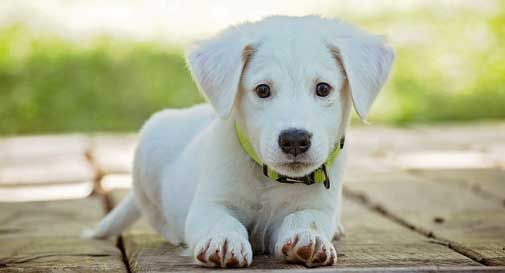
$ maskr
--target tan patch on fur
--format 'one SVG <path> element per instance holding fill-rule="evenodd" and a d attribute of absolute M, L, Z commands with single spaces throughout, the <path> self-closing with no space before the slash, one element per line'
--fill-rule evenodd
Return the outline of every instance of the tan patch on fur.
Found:
<path fill-rule="evenodd" d="M 197 255 L 197 259 L 203 263 L 207 263 L 207 260 L 205 259 L 205 255 L 210 245 L 210 241 L 208 241 L 203 249 L 201 249 L 199 254 Z"/>
<path fill-rule="evenodd" d="M 255 48 L 253 46 L 249 45 L 245 46 L 242 52 L 242 60 L 244 63 L 244 67 L 255 52 Z"/>
<path fill-rule="evenodd" d="M 315 257 L 312 262 L 315 263 L 316 263 L 320 264 L 325 262 L 327 258 L 326 252 L 325 252 L 323 248 L 323 251 L 319 252 L 315 255 Z"/>
<path fill-rule="evenodd" d="M 334 47 L 330 47 L 330 51 L 333 56 L 335 59 L 337 63 L 337 65 L 339 65 L 342 70 L 343 73 L 347 80 L 347 75 L 344 64 L 341 54 L 340 50 L 338 48 Z"/>
<path fill-rule="evenodd" d="M 222 251 L 222 256 L 225 257 L 228 249 L 227 248 L 228 242 L 226 239 L 223 244 Z"/>
<path fill-rule="evenodd" d="M 293 247 L 293 243 L 292 245 L 291 241 L 287 242 L 287 243 L 283 245 L 282 250 L 281 250 L 284 255 L 288 255 L 288 253 Z"/>
<path fill-rule="evenodd" d="M 312 254 L 312 245 L 308 244 L 310 245 L 303 246 L 299 248 L 297 252 L 298 256 L 304 260 L 309 260 Z"/>
<path fill-rule="evenodd" d="M 221 255 L 220 257 L 219 252 L 217 249 L 215 253 L 214 253 L 210 256 L 209 257 L 209 261 L 210 261 L 216 265 L 219 266 L 223 265 L 221 263 Z"/>
<path fill-rule="evenodd" d="M 344 83 L 341 91 L 348 90 L 349 84 L 349 82 L 347 72 L 345 68 L 344 63 L 342 58 L 341 53 L 339 49 L 334 47 L 330 47 L 330 51 L 336 61 L 338 66 L 340 67 L 345 79 L 344 78 Z"/>
<path fill-rule="evenodd" d="M 225 266 L 228 267 L 238 267 L 239 265 L 239 260 L 236 258 L 232 256 L 229 260 L 229 261 L 226 262 Z"/>
<path fill-rule="evenodd" d="M 197 257 L 197 258 L 200 262 L 205 263 L 207 262 L 205 258 L 205 251 L 203 251 L 199 253 Z"/>

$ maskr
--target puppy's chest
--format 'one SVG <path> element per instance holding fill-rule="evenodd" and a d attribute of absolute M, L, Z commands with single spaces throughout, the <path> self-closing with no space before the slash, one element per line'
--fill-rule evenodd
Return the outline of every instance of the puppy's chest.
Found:
<path fill-rule="evenodd" d="M 296 195 L 297 185 L 288 185 L 273 181 L 267 180 L 262 182 L 256 190 L 257 192 L 257 199 L 248 228 L 250 235 L 250 240 L 254 250 L 258 252 L 264 252 L 268 250 L 270 239 L 275 228 L 279 226 L 286 215 L 296 210 L 296 202 L 293 202 L 292 197 Z"/>

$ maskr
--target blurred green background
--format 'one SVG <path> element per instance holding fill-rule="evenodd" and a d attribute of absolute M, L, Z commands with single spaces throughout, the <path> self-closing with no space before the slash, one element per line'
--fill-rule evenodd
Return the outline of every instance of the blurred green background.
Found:
<path fill-rule="evenodd" d="M 164 42 L 153 40 L 137 40 L 101 34 L 83 43 L 49 32 L 40 32 L 18 20 L 0 25 L 0 135 L 39 133 L 102 131 L 126 131 L 137 130 L 152 113 L 166 107 L 185 107 L 202 101 L 188 72 L 182 55 L 184 43 Z M 447 13 L 447 8 L 441 9 L 435 4 L 391 12 L 372 12 L 365 14 L 340 14 L 337 10 L 332 13 L 373 32 L 386 34 L 397 51 L 396 63 L 388 84 L 375 105 L 369 119 L 374 123 L 383 123 L 403 126 L 415 123 L 466 121 L 480 119 L 505 119 L 505 6 L 502 1 L 497 1 L 491 11 L 475 11 L 475 5 L 450 6 L 451 12 Z"/>

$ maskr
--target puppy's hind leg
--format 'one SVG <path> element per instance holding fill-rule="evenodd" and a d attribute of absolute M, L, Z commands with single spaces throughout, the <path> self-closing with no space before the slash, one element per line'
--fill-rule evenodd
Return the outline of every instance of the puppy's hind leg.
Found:
<path fill-rule="evenodd" d="M 125 229 L 135 222 L 141 215 L 139 210 L 136 205 L 134 195 L 131 190 L 126 197 L 107 215 L 106 215 L 94 229 L 88 230 L 84 230 L 82 233 L 82 237 L 88 238 L 103 239 L 112 236 L 117 236 Z"/>

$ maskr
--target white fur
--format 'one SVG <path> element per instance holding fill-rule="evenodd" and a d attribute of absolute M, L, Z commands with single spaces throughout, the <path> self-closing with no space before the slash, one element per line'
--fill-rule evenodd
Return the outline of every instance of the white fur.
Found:
<path fill-rule="evenodd" d="M 294 177 L 308 174 L 325 162 L 329 153 L 340 138 L 345 134 L 352 101 L 361 118 L 365 117 L 374 99 L 387 78 L 393 59 L 393 51 L 379 39 L 342 22 L 313 16 L 301 17 L 287 17 L 277 16 L 227 29 L 215 37 L 201 43 L 188 53 L 188 63 L 196 82 L 212 106 L 202 105 L 183 110 L 165 110 L 154 115 L 143 127 L 133 169 L 135 202 L 128 197 L 101 222 L 94 236 L 103 237 L 119 234 L 137 215 L 133 202 L 154 228 L 173 244 L 185 243 L 193 251 L 197 261 L 208 266 L 248 266 L 252 260 L 252 251 L 272 253 L 291 261 L 313 266 L 333 264 L 336 254 L 330 240 L 342 231 L 340 216 L 342 196 L 342 169 L 347 147 L 340 153 L 333 166 L 329 166 L 331 189 L 325 189 L 322 185 L 284 184 L 273 181 L 263 175 L 261 169 L 242 149 L 235 134 L 234 121 L 240 123 L 263 162 L 282 174 Z M 278 147 L 277 139 L 280 132 L 289 128 L 302 128 L 312 133 L 312 146 L 307 152 L 296 158 L 285 154 Z M 327 98 L 316 97 L 314 90 L 318 82 L 328 82 L 334 89 Z M 269 83 L 273 95 L 265 99 L 258 98 L 254 91 L 259 83 Z M 304 257 L 303 246 L 311 250 L 309 257 Z M 292 161 L 305 163 L 294 168 Z M 324 260 L 315 259 L 317 255 L 322 255 Z"/>

